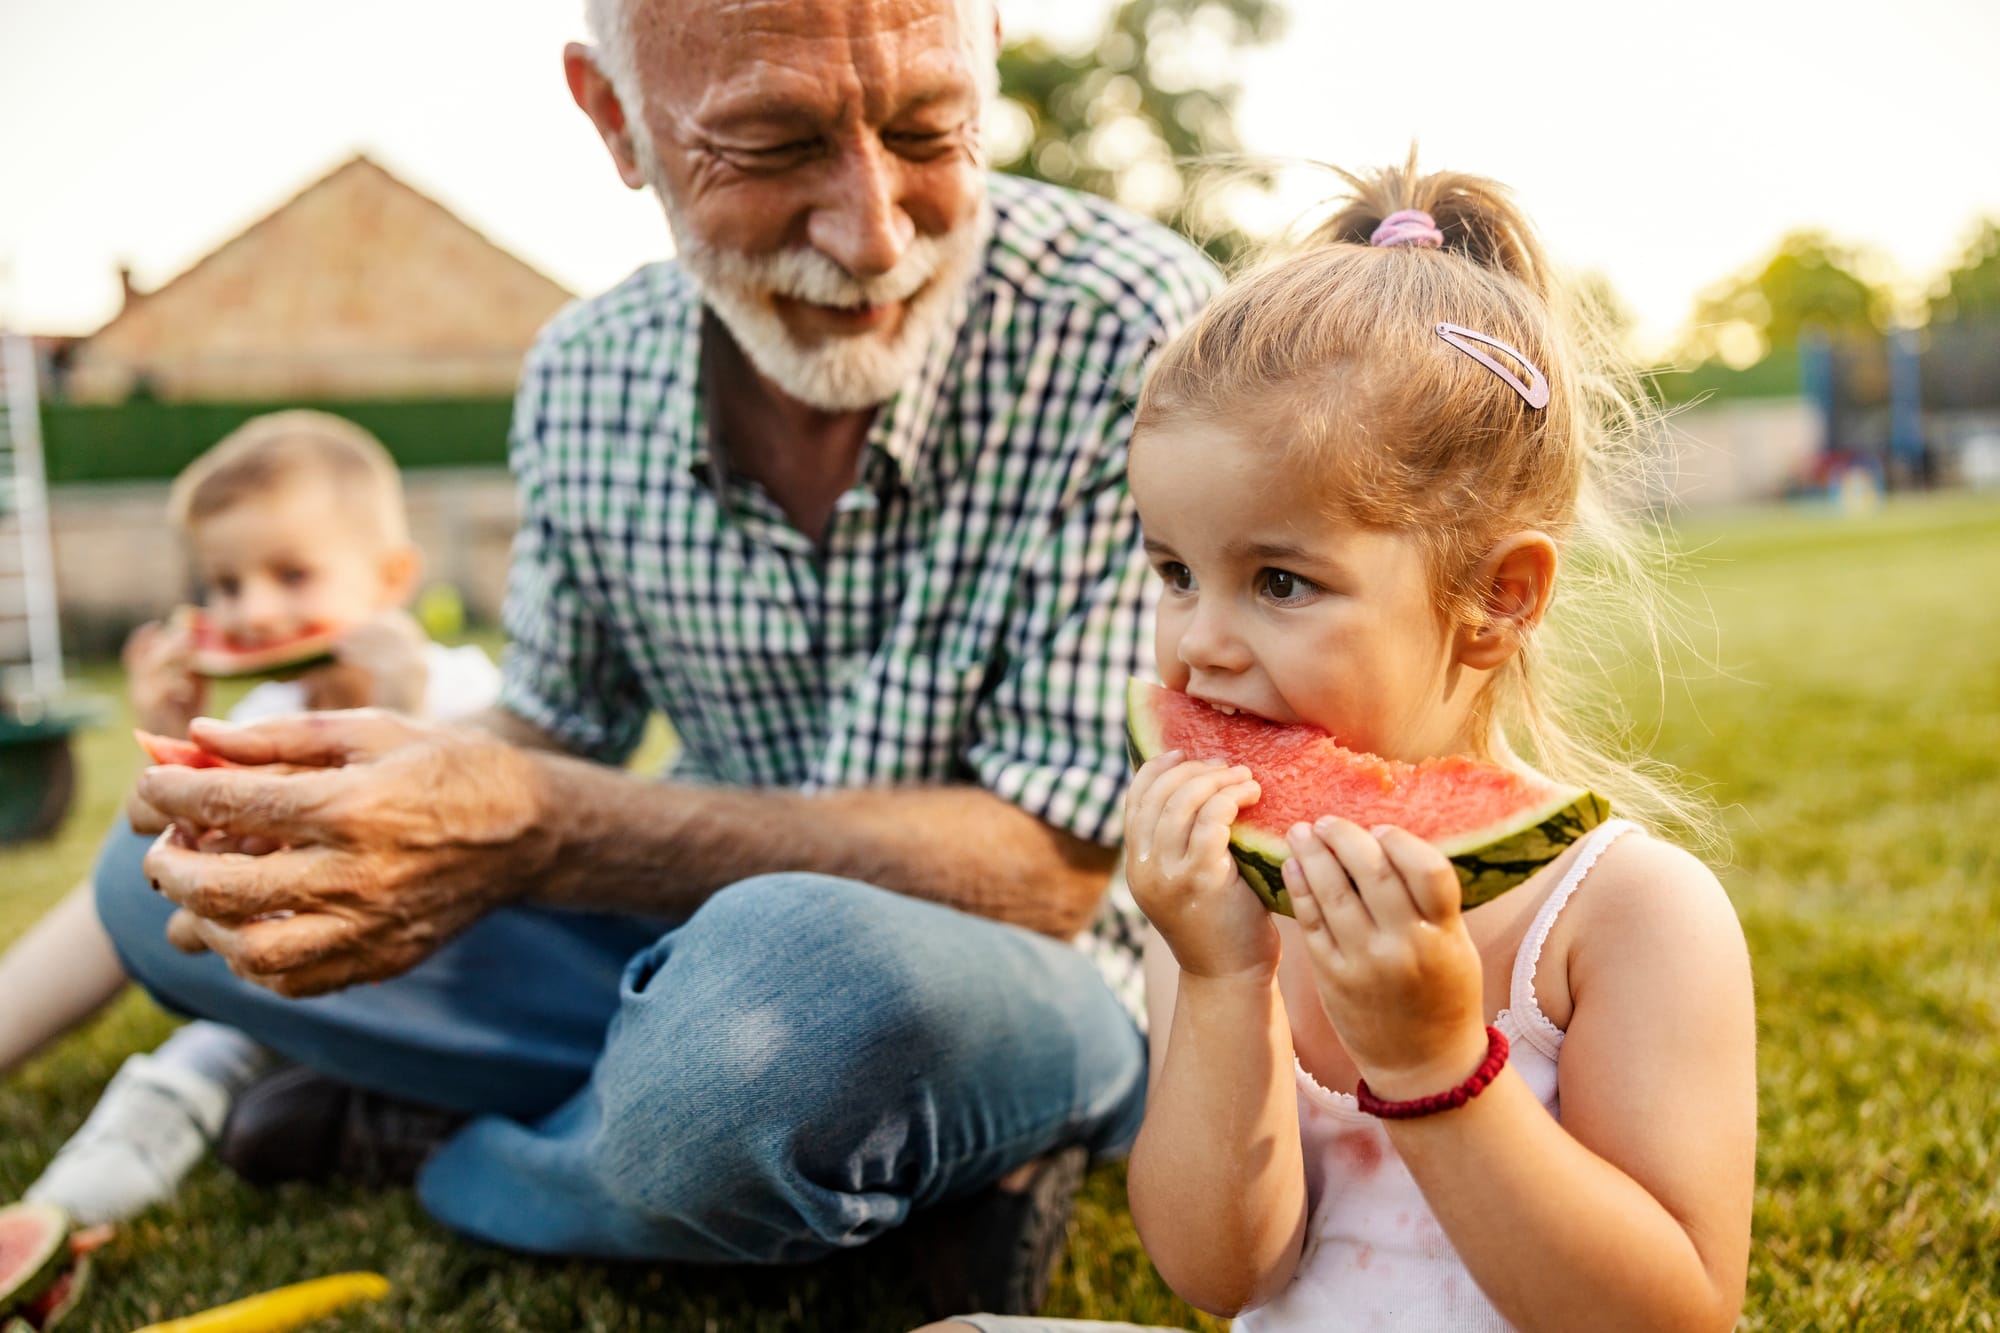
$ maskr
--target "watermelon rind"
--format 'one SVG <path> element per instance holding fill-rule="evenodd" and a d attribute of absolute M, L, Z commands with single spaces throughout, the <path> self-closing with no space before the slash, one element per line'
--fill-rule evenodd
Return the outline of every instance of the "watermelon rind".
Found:
<path fill-rule="evenodd" d="M 41 1203 L 18 1203 L 0 1209 L 0 1254 L 7 1255 L 5 1268 L 0 1270 L 0 1315 L 11 1314 L 33 1300 L 56 1278 L 68 1260 L 67 1240 L 71 1221 L 63 1208 Z"/>
<path fill-rule="evenodd" d="M 1539 803 L 1512 811 L 1506 818 L 1435 844 L 1449 857 L 1460 883 L 1462 910 L 1489 902 L 1527 880 L 1612 814 L 1607 800 L 1581 787 L 1560 787 Z M 1283 838 L 1241 820 L 1232 827 L 1229 849 L 1245 881 L 1271 912 L 1295 916 L 1281 869 L 1292 853 Z M 1160 686 L 1134 678 L 1128 687 L 1127 745 L 1135 767 L 1166 749 L 1162 730 L 1145 703 Z"/>
<path fill-rule="evenodd" d="M 9 1325 L 7 1333 L 12 1333 L 16 1326 L 28 1329 L 33 1333 L 47 1333 L 55 1328 L 80 1305 L 91 1275 L 92 1260 L 88 1254 L 75 1255 L 68 1265 L 59 1266 L 46 1287 Z M 57 1286 L 67 1276 L 68 1288 L 55 1300 Z"/>
<path fill-rule="evenodd" d="M 199 648 L 192 654 L 191 667 L 195 674 L 214 680 L 229 680 L 298 674 L 333 660 L 332 644 L 337 635 L 321 634 L 302 640 L 295 640 L 258 650 L 239 650 L 219 648 Z"/>
<path fill-rule="evenodd" d="M 185 607 L 176 618 L 186 626 L 194 641 L 189 668 L 197 675 L 218 680 L 294 675 L 333 660 L 333 647 L 343 632 L 337 628 L 315 627 L 287 639 L 253 648 L 238 648 L 223 641 L 200 611 Z"/>

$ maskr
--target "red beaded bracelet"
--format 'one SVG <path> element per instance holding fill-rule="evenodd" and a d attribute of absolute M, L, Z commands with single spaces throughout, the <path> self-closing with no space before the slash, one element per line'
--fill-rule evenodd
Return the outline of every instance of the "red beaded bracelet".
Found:
<path fill-rule="evenodd" d="M 1356 1096 L 1361 1111 L 1382 1119 L 1413 1119 L 1461 1107 L 1485 1089 L 1499 1074 L 1508 1059 L 1510 1047 L 1507 1037 L 1496 1027 L 1487 1025 L 1488 1045 L 1486 1057 L 1470 1077 L 1450 1090 L 1410 1100 L 1387 1101 L 1374 1096 L 1364 1079 L 1357 1083 Z"/>

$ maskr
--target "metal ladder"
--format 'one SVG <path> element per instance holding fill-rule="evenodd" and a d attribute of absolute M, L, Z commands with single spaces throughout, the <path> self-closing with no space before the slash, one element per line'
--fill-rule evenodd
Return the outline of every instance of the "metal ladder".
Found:
<path fill-rule="evenodd" d="M 10 707 L 19 715 L 39 714 L 63 694 L 63 674 L 40 424 L 35 356 L 28 337 L 0 330 L 0 710 Z"/>

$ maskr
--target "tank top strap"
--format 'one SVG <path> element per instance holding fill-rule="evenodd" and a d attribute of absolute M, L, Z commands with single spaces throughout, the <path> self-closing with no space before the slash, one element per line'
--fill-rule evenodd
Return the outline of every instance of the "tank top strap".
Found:
<path fill-rule="evenodd" d="M 1582 841 L 1570 866 L 1533 920 L 1519 950 L 1513 969 L 1509 1005 L 1523 1034 L 1547 1056 L 1554 1058 L 1564 1035 L 1541 1011 L 1534 989 L 1534 979 L 1542 950 L 1559 914 L 1589 874 L 1599 857 L 1617 838 L 1639 826 L 1628 820 L 1613 818 L 1590 832 Z"/>

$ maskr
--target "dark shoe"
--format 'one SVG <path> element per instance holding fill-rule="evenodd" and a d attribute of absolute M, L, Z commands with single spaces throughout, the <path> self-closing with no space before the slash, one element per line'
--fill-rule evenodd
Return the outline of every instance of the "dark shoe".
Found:
<path fill-rule="evenodd" d="M 323 1182 L 337 1177 L 376 1187 L 412 1183 L 425 1160 L 465 1120 L 466 1116 L 357 1089 L 303 1066 L 291 1066 L 256 1081 L 235 1099 L 216 1148 L 217 1157 L 248 1183 L 264 1187 L 290 1181 Z"/>
<path fill-rule="evenodd" d="M 1064 1250 L 1074 1198 L 1085 1172 L 1089 1155 L 1080 1146 L 1060 1150 L 1030 1164 L 1024 1185 L 1012 1192 L 996 1185 L 979 1194 L 941 1206 L 914 1220 L 928 1233 L 919 1250 L 918 1268 L 927 1315 L 935 1320 L 962 1313 L 1033 1315 L 1045 1301 L 1056 1264 Z"/>

